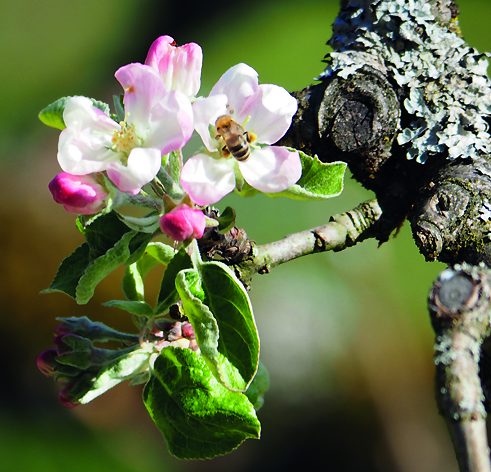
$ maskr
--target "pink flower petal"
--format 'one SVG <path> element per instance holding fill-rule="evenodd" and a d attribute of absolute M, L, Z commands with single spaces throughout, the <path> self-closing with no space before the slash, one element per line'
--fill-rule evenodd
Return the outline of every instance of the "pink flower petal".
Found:
<path fill-rule="evenodd" d="M 286 147 L 269 146 L 261 149 L 254 149 L 248 159 L 244 161 L 238 162 L 240 170 L 245 180 L 253 187 L 262 192 L 269 193 L 281 192 L 297 182 L 301 176 L 302 172 L 300 158 L 297 152 L 291 152 Z"/>
<path fill-rule="evenodd" d="M 210 96 L 214 95 L 223 94 L 227 96 L 228 100 L 228 114 L 237 116 L 240 122 L 245 118 L 242 109 L 248 97 L 256 93 L 258 87 L 258 75 L 256 71 L 246 64 L 241 63 L 234 66 L 227 70 L 221 77 L 210 92 Z"/>
<path fill-rule="evenodd" d="M 213 127 L 213 134 L 215 134 L 215 128 L 214 128 L 216 120 L 219 116 L 227 113 L 227 97 L 222 94 L 218 94 L 206 98 L 200 97 L 193 103 L 194 121 L 194 127 L 202 139 L 207 149 L 212 152 L 217 149 L 218 145 L 214 135 L 210 134 L 210 127 Z"/>
<path fill-rule="evenodd" d="M 93 106 L 91 100 L 85 97 L 72 97 L 65 103 L 64 118 L 66 127 L 61 133 L 59 138 L 57 159 L 63 171 L 76 175 L 84 175 L 105 170 L 111 161 L 118 159 L 118 154 L 109 149 L 112 145 L 111 141 L 112 135 L 120 126 L 97 108 Z"/>
<path fill-rule="evenodd" d="M 291 124 L 292 118 L 297 109 L 297 100 L 292 96 L 283 88 L 275 85 L 267 84 L 262 84 L 254 95 L 250 97 L 245 104 L 243 110 L 244 115 L 251 117 L 247 124 L 247 129 L 253 132 L 257 135 L 257 142 L 265 144 L 273 144 L 279 140 L 286 132 Z"/>
<path fill-rule="evenodd" d="M 65 210 L 72 213 L 88 215 L 96 213 L 102 208 L 108 195 L 104 188 L 100 185 L 94 177 L 90 175 L 74 175 L 63 172 L 61 172 L 52 179 L 48 186 L 54 200 L 64 206 Z"/>
<path fill-rule="evenodd" d="M 144 144 L 149 147 L 161 149 L 162 155 L 181 148 L 189 141 L 193 131 L 193 110 L 190 101 L 186 96 L 179 92 L 168 92 L 162 98 L 157 105 L 152 108 L 149 120 L 148 131 Z"/>
<path fill-rule="evenodd" d="M 206 218 L 202 210 L 189 207 L 188 205 L 182 204 L 160 218 L 160 227 L 162 231 L 176 241 L 184 241 L 191 238 L 195 238 L 198 239 L 202 237 L 206 226 Z"/>
<path fill-rule="evenodd" d="M 234 173 L 235 159 L 216 159 L 206 154 L 200 153 L 188 159 L 183 167 L 181 175 L 181 184 L 183 188 L 189 195 L 194 202 L 200 205 L 209 205 L 217 202 L 235 188 L 235 177 Z"/>
<path fill-rule="evenodd" d="M 150 182 L 157 174 L 160 168 L 161 162 L 161 155 L 160 150 L 152 148 L 134 148 L 129 155 L 126 165 L 120 162 L 114 162 L 107 168 L 107 175 L 120 191 L 126 192 L 132 194 L 136 194 L 140 191 L 142 186 Z"/>
<path fill-rule="evenodd" d="M 135 125 L 140 134 L 142 132 L 141 125 L 148 122 L 152 109 L 163 97 L 165 93 L 164 86 L 158 74 L 152 67 L 137 63 L 133 63 L 122 67 L 116 71 L 115 76 L 124 89 L 124 104 L 127 121 Z"/>
<path fill-rule="evenodd" d="M 168 36 L 161 36 L 154 41 L 149 50 L 145 63 L 158 71 L 166 89 L 178 91 L 189 97 L 195 96 L 200 88 L 200 80 L 202 64 L 202 51 L 200 46 L 195 43 L 190 43 L 177 47 L 172 37 Z"/>

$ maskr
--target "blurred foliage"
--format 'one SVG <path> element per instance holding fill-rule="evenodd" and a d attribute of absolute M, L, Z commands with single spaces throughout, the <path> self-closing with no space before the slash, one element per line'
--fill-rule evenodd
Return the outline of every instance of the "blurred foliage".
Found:
<path fill-rule="evenodd" d="M 3 332 L 0 354 L 5 360 L 0 415 L 0 471 L 45 472 L 99 470 L 142 472 L 173 470 L 253 470 L 256 466 L 282 470 L 330 465 L 335 471 L 456 471 L 451 446 L 433 400 L 432 333 L 426 311 L 426 293 L 442 265 L 425 263 L 414 245 L 408 226 L 380 248 L 372 240 L 338 254 L 320 254 L 297 260 L 255 279 L 252 294 L 262 345 L 262 357 L 271 374 L 271 387 L 260 415 L 264 437 L 258 442 L 250 441 L 230 456 L 209 462 L 178 463 L 167 454 L 159 434 L 143 410 L 138 389 L 121 386 L 87 406 L 68 411 L 57 405 L 53 386 L 35 370 L 34 355 L 49 344 L 55 316 L 90 315 L 117 327 L 125 325 L 124 314 L 98 306 L 103 301 L 119 297 L 120 273 L 97 289 L 95 300 L 82 308 L 61 295 L 38 296 L 38 291 L 48 285 L 57 265 L 80 241 L 71 216 L 53 203 L 45 186 L 57 171 L 56 154 L 57 133 L 37 123 L 37 111 L 61 95 L 83 94 L 107 101 L 119 88 L 112 74 L 122 64 L 143 60 L 151 40 L 160 34 L 172 34 L 179 43 L 197 41 L 204 49 L 203 94 L 207 92 L 222 73 L 237 62 L 246 62 L 256 69 L 263 83 L 277 83 L 293 91 L 308 85 L 323 68 L 321 61 L 338 7 L 336 0 L 272 1 L 165 2 L 156 0 L 0 1 L 0 52 L 4 66 L 0 113 L 0 185 L 2 228 L 0 243 L 4 275 L 0 293 Z M 371 195 L 348 177 L 343 195 L 328 202 L 299 202 L 255 197 L 243 200 L 231 195 L 222 203 L 237 209 L 238 221 L 257 242 L 266 242 L 326 222 L 331 214 L 343 212 Z M 472 45 L 483 51 L 491 49 L 491 3 L 487 0 L 462 0 L 460 20 L 464 35 Z"/>

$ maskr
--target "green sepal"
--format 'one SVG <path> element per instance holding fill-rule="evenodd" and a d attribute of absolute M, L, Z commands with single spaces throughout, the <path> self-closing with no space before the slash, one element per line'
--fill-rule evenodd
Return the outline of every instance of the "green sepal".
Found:
<path fill-rule="evenodd" d="M 192 263 L 191 259 L 184 248 L 181 248 L 174 256 L 168 264 L 163 276 L 158 297 L 158 303 L 154 313 L 158 314 L 165 313 L 171 305 L 175 304 L 179 300 L 175 282 L 177 274 L 182 270 L 192 267 Z"/>
<path fill-rule="evenodd" d="M 153 310 L 151 306 L 147 303 L 143 301 L 121 300 L 111 300 L 103 303 L 103 306 L 111 308 L 116 308 L 137 316 L 145 316 L 149 317 L 153 315 Z"/>
<path fill-rule="evenodd" d="M 302 174 L 297 183 L 282 192 L 265 194 L 271 197 L 285 197 L 296 200 L 323 200 L 335 197 L 342 193 L 344 186 L 344 175 L 346 170 L 347 164 L 343 162 L 338 162 L 326 163 L 322 162 L 316 157 L 312 157 L 298 150 L 302 167 Z M 296 151 L 292 148 L 291 151 Z"/>
<path fill-rule="evenodd" d="M 39 112 L 38 117 L 43 124 L 57 129 L 62 130 L 66 127 L 63 117 L 63 114 L 67 100 L 74 97 L 62 97 L 48 105 Z M 106 103 L 90 98 L 93 105 L 103 111 L 108 117 L 110 113 L 109 107 Z"/>
<path fill-rule="evenodd" d="M 113 95 L 113 103 L 115 112 L 112 114 L 112 118 L 117 122 L 119 123 L 123 121 L 124 121 L 125 117 L 124 105 L 123 101 L 124 95 L 120 94 L 122 95 Z"/>
<path fill-rule="evenodd" d="M 253 406 L 244 394 L 229 390 L 220 384 L 210 370 L 202 356 L 190 350 L 169 347 L 162 350 L 154 365 L 153 375 L 144 390 L 143 397 L 144 403 L 153 421 L 165 437 L 171 454 L 181 459 L 204 459 L 226 454 L 237 448 L 247 438 L 260 438 L 260 425 Z"/>
<path fill-rule="evenodd" d="M 176 287 L 182 301 L 184 313 L 192 324 L 195 332 L 197 341 L 203 355 L 209 363 L 212 370 L 226 387 L 231 388 L 233 383 L 231 379 L 236 377 L 236 373 L 232 370 L 223 371 L 219 362 L 219 354 L 224 355 L 244 380 L 244 384 L 240 386 L 240 390 L 245 390 L 252 380 L 257 370 L 259 359 L 259 339 L 248 294 L 233 272 L 224 264 L 217 262 L 205 262 L 200 264 L 198 269 L 190 269 L 181 271 L 176 278 Z"/>

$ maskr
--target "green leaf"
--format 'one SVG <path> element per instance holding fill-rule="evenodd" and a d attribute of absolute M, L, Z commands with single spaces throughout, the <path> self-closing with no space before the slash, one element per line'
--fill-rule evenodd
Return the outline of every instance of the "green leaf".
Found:
<path fill-rule="evenodd" d="M 84 225 L 84 234 L 90 247 L 91 258 L 94 258 L 104 254 L 116 244 L 122 237 L 125 233 L 129 233 L 131 230 L 120 220 L 115 212 L 111 212 L 98 218 L 87 225 Z"/>
<path fill-rule="evenodd" d="M 181 250 L 177 252 L 169 263 L 164 273 L 158 297 L 158 304 L 155 313 L 158 314 L 166 312 L 169 307 L 178 301 L 178 294 L 177 294 L 175 282 L 177 274 L 182 270 L 192 267 L 192 262 L 189 256 L 183 247 Z"/>
<path fill-rule="evenodd" d="M 103 305 L 107 307 L 120 309 L 134 315 L 141 316 L 153 316 L 153 310 L 149 304 L 143 301 L 117 300 L 111 300 L 103 303 Z"/>
<path fill-rule="evenodd" d="M 78 304 L 86 304 L 92 297 L 96 287 L 105 277 L 120 265 L 128 261 L 131 254 L 130 248 L 130 244 L 137 233 L 130 231 L 122 236 L 118 242 L 104 254 L 92 260 L 78 282 L 76 290 L 75 299 Z"/>
<path fill-rule="evenodd" d="M 71 255 L 64 259 L 57 272 L 49 288 L 42 290 L 42 293 L 47 293 L 62 292 L 74 298 L 76 294 L 76 288 L 80 279 L 90 262 L 89 247 L 87 243 L 84 243 L 75 250 Z"/>
<path fill-rule="evenodd" d="M 85 316 L 80 317 L 59 317 L 55 319 L 62 325 L 62 330 L 88 339 L 93 341 L 100 342 L 116 341 L 126 343 L 134 343 L 138 342 L 138 335 L 118 331 L 100 322 L 93 321 Z"/>
<path fill-rule="evenodd" d="M 216 262 L 205 262 L 200 265 L 199 270 L 191 269 L 181 271 L 176 278 L 176 287 L 183 304 L 184 312 L 193 326 L 198 344 L 203 355 L 210 364 L 210 367 L 225 386 L 232 389 L 237 373 L 233 370 L 223 370 L 219 361 L 219 354 L 224 355 L 237 370 L 244 382 L 238 389 L 245 390 L 255 375 L 259 359 L 259 339 L 249 298 L 242 285 L 226 265 Z"/>
<path fill-rule="evenodd" d="M 126 269 L 123 279 L 122 287 L 124 295 L 130 300 L 144 300 L 144 278 L 153 267 L 158 264 L 166 265 L 172 259 L 175 254 L 175 250 L 171 247 L 161 242 L 151 242 L 145 247 L 145 252 L 138 261 L 129 265 Z"/>
<path fill-rule="evenodd" d="M 205 302 L 215 316 L 219 329 L 219 344 L 218 349 L 238 370 L 248 385 L 252 380 L 257 370 L 259 359 L 259 338 L 250 300 L 246 290 L 230 268 L 221 262 L 204 262 L 200 267 L 201 281 L 205 296 Z"/>
<path fill-rule="evenodd" d="M 146 407 L 153 421 L 166 438 L 171 454 L 182 459 L 204 459 L 226 454 L 237 448 L 247 438 L 260 438 L 260 424 L 256 416 L 254 408 L 245 395 L 228 390 L 219 383 L 211 372 L 202 356 L 190 350 L 171 348 L 165 348 L 155 362 L 153 375 L 144 390 L 143 399 Z"/>
<path fill-rule="evenodd" d="M 344 185 L 344 176 L 347 165 L 343 162 L 323 163 L 316 157 L 311 157 L 298 150 L 300 156 L 302 167 L 302 175 L 298 182 L 294 185 L 282 192 L 265 194 L 271 197 L 285 197 L 297 200 L 323 200 L 335 197 L 342 193 Z"/>
<path fill-rule="evenodd" d="M 163 265 L 167 265 L 173 258 L 176 253 L 176 251 L 170 246 L 161 242 L 155 241 L 157 242 L 150 242 L 146 248 L 145 253 L 152 257 L 156 261 Z"/>
<path fill-rule="evenodd" d="M 74 399 L 82 404 L 86 404 L 92 400 L 118 384 L 126 380 L 130 380 L 145 371 L 149 368 L 149 358 L 151 354 L 148 350 L 138 349 L 123 355 L 99 370 L 96 375 L 93 375 L 85 388 L 78 392 Z"/>
<path fill-rule="evenodd" d="M 219 223 L 218 228 L 218 232 L 225 233 L 231 229 L 235 224 L 236 214 L 234 209 L 230 207 L 226 207 L 217 219 Z"/>
<path fill-rule="evenodd" d="M 44 108 L 39 112 L 38 116 L 41 122 L 46 125 L 57 129 L 62 130 L 66 127 L 63 118 L 63 114 L 67 100 L 73 97 L 62 97 L 53 102 Z M 109 107 L 106 103 L 90 98 L 93 105 L 101 110 L 109 116 L 110 111 Z"/>
<path fill-rule="evenodd" d="M 127 299 L 135 301 L 144 300 L 144 283 L 143 276 L 139 269 L 138 262 L 137 263 L 133 263 L 126 267 L 122 282 L 122 289 L 124 294 Z"/>
<path fill-rule="evenodd" d="M 249 400 L 253 405 L 257 412 L 264 404 L 264 395 L 269 388 L 270 384 L 269 374 L 266 368 L 262 362 L 259 362 L 258 369 L 254 378 L 252 382 L 249 387 L 245 393 Z"/>
<path fill-rule="evenodd" d="M 155 213 L 142 217 L 134 217 L 118 214 L 119 219 L 129 228 L 135 231 L 152 234 L 159 228 L 159 215 Z"/>

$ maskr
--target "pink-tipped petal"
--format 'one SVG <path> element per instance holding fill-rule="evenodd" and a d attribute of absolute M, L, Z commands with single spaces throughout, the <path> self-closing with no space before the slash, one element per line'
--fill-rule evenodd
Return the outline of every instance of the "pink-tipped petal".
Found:
<path fill-rule="evenodd" d="M 227 70 L 221 77 L 210 92 L 210 96 L 214 95 L 223 94 L 228 97 L 228 114 L 234 115 L 238 117 L 240 121 L 245 117 L 242 111 L 247 99 L 257 91 L 258 87 L 258 75 L 256 71 L 248 65 L 242 63 L 234 66 Z"/>
<path fill-rule="evenodd" d="M 137 194 L 145 184 L 149 183 L 157 174 L 160 168 L 161 162 L 161 155 L 160 150 L 152 148 L 134 148 L 131 152 L 125 165 L 120 162 L 113 162 L 107 170 L 108 176 L 114 184 L 120 191 L 132 194 Z"/>
<path fill-rule="evenodd" d="M 149 147 L 160 149 L 163 155 L 179 149 L 186 144 L 192 135 L 194 126 L 193 117 L 193 110 L 190 101 L 186 96 L 179 92 L 169 92 L 164 95 L 160 101 L 151 111 L 148 129 L 148 133 L 144 144 Z"/>
<path fill-rule="evenodd" d="M 189 97 L 195 96 L 200 88 L 200 80 L 202 64 L 202 51 L 200 46 L 195 43 L 190 43 L 177 47 L 172 37 L 168 36 L 161 36 L 153 42 L 148 53 L 145 63 L 158 71 L 166 90 L 174 90 L 183 93 Z"/>
<path fill-rule="evenodd" d="M 234 159 L 216 159 L 206 154 L 200 153 L 187 160 L 183 167 L 181 175 L 181 184 L 183 188 L 189 195 L 194 202 L 200 205 L 209 205 L 217 202 L 235 188 Z"/>
<path fill-rule="evenodd" d="M 164 86 L 157 72 L 150 66 L 137 63 L 132 63 L 118 69 L 115 74 L 116 79 L 119 81 L 124 90 L 124 104 L 127 121 L 136 125 L 141 130 L 141 124 L 148 123 L 152 108 L 162 99 L 165 93 Z"/>
<path fill-rule="evenodd" d="M 269 146 L 261 149 L 254 149 L 248 159 L 238 163 L 241 172 L 245 180 L 253 187 L 262 192 L 269 193 L 274 193 L 281 192 L 297 182 L 301 176 L 302 169 L 300 159 L 298 152 L 291 152 L 286 147 Z"/>
<path fill-rule="evenodd" d="M 284 135 L 291 125 L 292 118 L 297 109 L 297 100 L 292 96 L 283 88 L 275 85 L 267 84 L 262 84 L 254 95 L 248 99 L 243 109 L 243 114 L 250 117 L 246 128 L 257 135 L 257 142 L 265 144 L 274 144 Z"/>
<path fill-rule="evenodd" d="M 200 97 L 193 103 L 194 121 L 194 127 L 202 139 L 207 149 L 212 152 L 217 149 L 218 143 L 215 137 L 216 132 L 215 127 L 215 121 L 219 116 L 227 113 L 227 97 L 223 94 L 216 95 L 213 95 L 206 98 Z"/>
<path fill-rule="evenodd" d="M 92 104 L 91 100 L 85 97 L 72 97 L 65 103 L 64 116 L 66 128 L 61 132 L 58 145 L 58 161 L 62 169 L 70 174 L 83 175 L 101 171 L 106 169 L 109 162 L 117 158 L 111 150 L 111 138 L 114 131 L 120 128 L 120 126 Z"/>
<path fill-rule="evenodd" d="M 146 57 L 145 64 L 150 66 L 156 70 L 160 69 L 159 68 L 159 64 L 162 58 L 167 55 L 170 48 L 175 47 L 175 43 L 174 39 L 170 36 L 166 35 L 162 35 L 153 41 L 150 47 Z"/>

